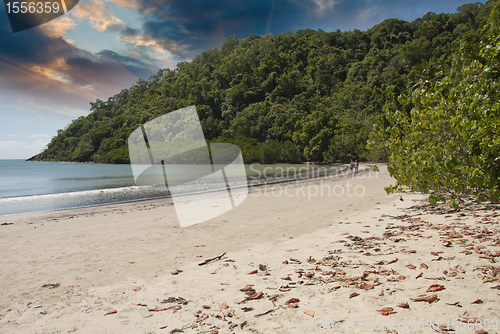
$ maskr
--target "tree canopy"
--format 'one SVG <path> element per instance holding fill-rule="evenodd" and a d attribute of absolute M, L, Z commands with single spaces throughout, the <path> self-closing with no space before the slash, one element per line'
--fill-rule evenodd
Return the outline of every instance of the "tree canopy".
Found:
<path fill-rule="evenodd" d="M 496 3 L 486 24 L 480 31 L 467 33 L 461 41 L 460 47 L 454 50 L 452 67 L 439 78 L 429 70 L 425 75 L 425 80 L 418 80 L 418 86 L 410 96 L 401 96 L 399 101 L 403 108 L 394 109 L 388 106 L 384 115 L 372 135 L 370 147 L 383 146 L 390 153 L 389 162 L 389 172 L 398 181 L 395 185 L 388 188 L 388 192 L 400 191 L 406 186 L 411 190 L 431 194 L 430 201 L 435 204 L 439 201 L 450 200 L 452 206 L 456 208 L 465 197 L 472 196 L 479 202 L 487 200 L 496 201 L 500 198 L 500 98 L 499 92 L 500 64 L 500 4 Z M 423 64 L 428 69 L 430 64 Z"/>
<path fill-rule="evenodd" d="M 366 31 L 317 31 L 309 29 L 262 36 L 251 35 L 244 39 L 229 38 L 219 49 L 207 50 L 189 62 L 180 62 L 174 70 L 165 69 L 104 101 L 100 100 L 91 103 L 90 113 L 75 120 L 55 136 L 44 151 L 30 159 L 36 160 L 89 161 L 115 163 L 129 163 L 127 137 L 140 125 L 160 115 L 191 105 L 196 105 L 206 139 L 210 141 L 234 143 L 241 147 L 245 162 L 297 162 L 308 160 L 331 162 L 348 161 L 352 158 L 363 159 L 388 159 L 388 149 L 382 146 L 367 150 L 366 144 L 370 133 L 377 121 L 389 122 L 383 111 L 403 110 L 409 112 L 412 103 L 397 98 L 430 86 L 432 79 L 452 69 L 451 57 L 465 39 L 473 40 L 485 24 L 494 1 L 485 3 L 462 5 L 455 14 L 440 14 L 430 13 L 412 22 L 395 19 L 388 19 Z"/>

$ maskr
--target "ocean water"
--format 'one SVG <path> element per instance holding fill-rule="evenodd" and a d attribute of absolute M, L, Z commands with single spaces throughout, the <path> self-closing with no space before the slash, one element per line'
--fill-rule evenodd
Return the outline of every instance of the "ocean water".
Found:
<path fill-rule="evenodd" d="M 181 168 L 177 166 L 171 172 L 178 173 L 175 184 L 170 183 L 167 188 L 164 184 L 144 186 L 136 186 L 130 165 L 53 162 L 30 162 L 22 160 L 0 160 L 0 216 L 80 207 L 159 198 L 170 198 L 170 189 L 176 186 L 176 193 L 190 194 L 214 190 L 210 180 L 202 182 L 187 184 L 183 182 L 199 172 L 200 166 L 186 166 Z M 245 165 L 246 175 L 239 176 L 236 180 L 241 187 L 245 186 L 245 177 L 249 186 L 313 177 L 338 170 L 338 166 L 320 167 L 312 165 L 292 165 L 286 164 L 262 165 Z"/>

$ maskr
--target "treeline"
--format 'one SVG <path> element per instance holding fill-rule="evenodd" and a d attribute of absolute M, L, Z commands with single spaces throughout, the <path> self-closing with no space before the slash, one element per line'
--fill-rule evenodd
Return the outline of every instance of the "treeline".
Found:
<path fill-rule="evenodd" d="M 44 151 L 30 159 L 37 160 L 88 161 L 112 163 L 129 163 L 127 138 L 137 127 L 158 116 L 191 105 L 196 105 L 207 141 L 234 143 L 242 149 L 245 162 L 292 162 L 309 161 L 340 162 L 352 159 L 388 159 L 387 150 L 380 147 L 368 150 L 366 144 L 371 131 L 387 106 L 402 108 L 397 96 L 408 95 L 432 73 L 447 72 L 451 67 L 451 57 L 464 37 L 476 35 L 488 18 L 494 1 L 462 5 L 455 14 L 428 14 L 412 22 L 395 19 L 386 20 L 366 31 L 327 32 L 308 29 L 276 35 L 252 35 L 244 39 L 229 38 L 220 49 L 207 50 L 190 62 L 180 62 L 174 70 L 166 69 L 104 101 L 91 102 L 91 114 L 74 120 L 65 130 L 60 130 Z"/>
<path fill-rule="evenodd" d="M 444 71 L 427 63 L 415 70 L 420 77 L 410 96 L 401 95 L 398 101 L 400 106 L 387 104 L 371 134 L 368 146 L 389 153 L 388 170 L 397 181 L 395 185 L 386 188 L 388 193 L 408 190 L 429 194 L 429 201 L 436 206 L 439 201 L 449 202 L 452 207 L 458 209 L 472 199 L 479 203 L 484 201 L 497 202 L 500 198 L 500 19 L 500 3 L 496 3 L 487 22 L 480 31 L 466 35 L 450 58 L 452 66 L 450 70 Z"/>

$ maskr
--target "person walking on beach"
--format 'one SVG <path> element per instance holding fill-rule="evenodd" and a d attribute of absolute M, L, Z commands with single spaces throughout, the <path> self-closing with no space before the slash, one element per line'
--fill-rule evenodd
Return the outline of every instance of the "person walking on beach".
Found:
<path fill-rule="evenodd" d="M 351 175 L 353 175 L 354 171 L 354 164 L 352 160 L 351 159 L 350 165 Z"/>
<path fill-rule="evenodd" d="M 359 164 L 356 159 L 354 163 L 355 174 L 357 174 L 359 169 Z"/>

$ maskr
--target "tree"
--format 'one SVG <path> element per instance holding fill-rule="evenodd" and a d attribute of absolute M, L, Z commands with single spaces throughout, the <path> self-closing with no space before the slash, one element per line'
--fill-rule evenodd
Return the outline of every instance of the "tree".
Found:
<path fill-rule="evenodd" d="M 422 85 L 409 97 L 401 96 L 400 101 L 403 106 L 414 105 L 410 112 L 400 111 L 385 113 L 390 126 L 375 131 L 372 138 L 383 138 L 381 144 L 386 146 L 391 153 L 388 166 L 389 172 L 397 181 L 395 185 L 386 188 L 388 193 L 402 190 L 407 186 L 410 190 L 430 194 L 429 200 L 435 205 L 440 201 L 450 200 L 453 207 L 457 208 L 464 198 L 473 195 L 478 203 L 487 200 L 496 201 L 500 196 L 500 105 L 499 97 L 500 57 L 500 4 L 496 3 L 488 22 L 480 32 L 479 43 L 474 48 L 466 38 L 456 56 L 455 71 L 440 80 L 430 80 L 429 86 Z M 370 148 L 376 147 L 376 143 L 372 140 L 369 144 Z M 384 132 L 384 136 L 380 136 L 380 131 Z"/>

